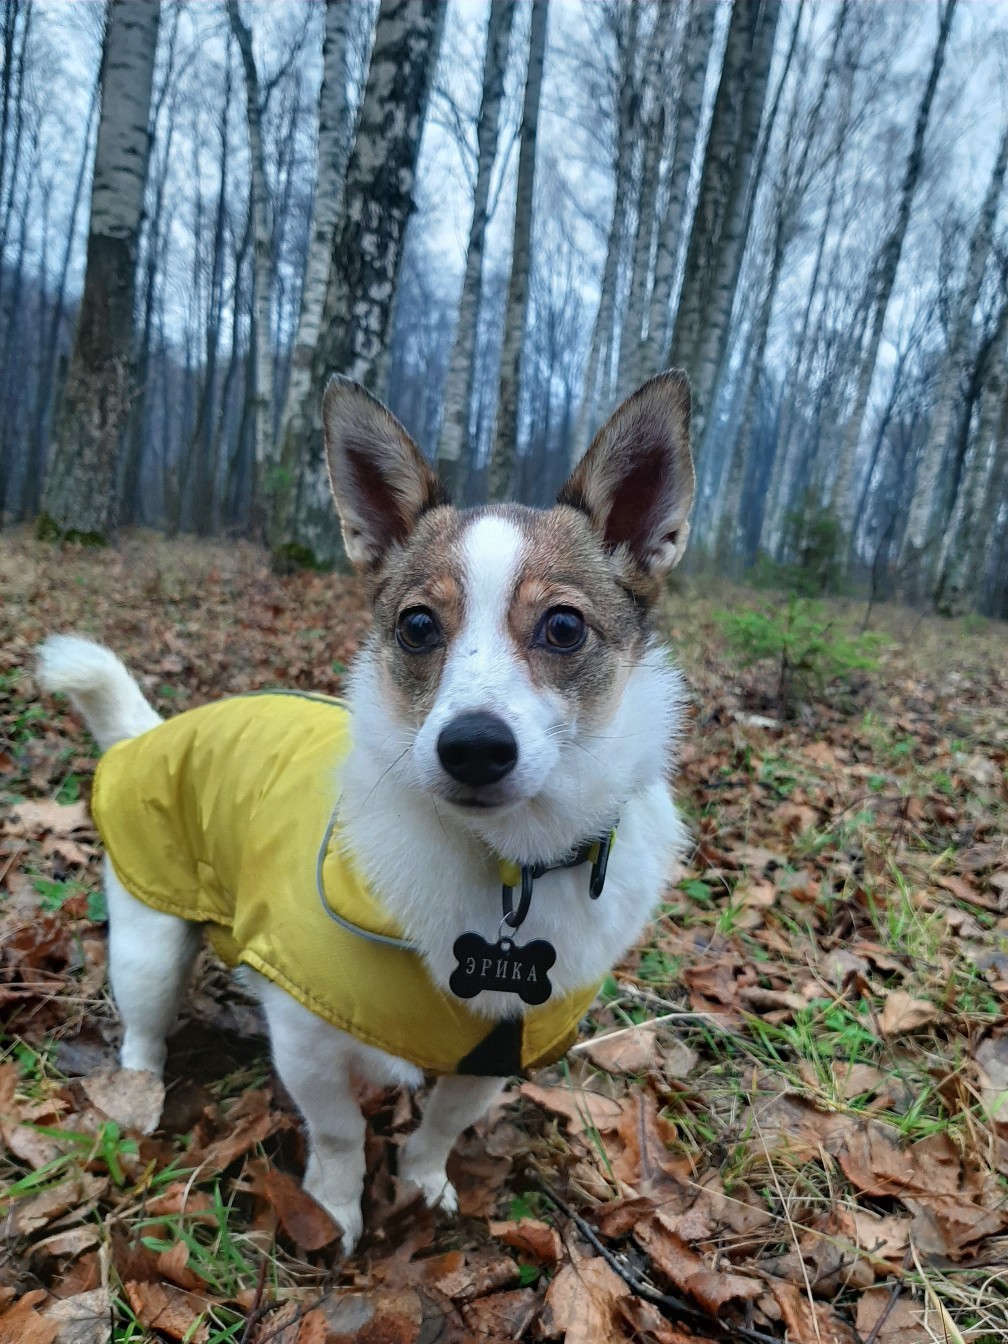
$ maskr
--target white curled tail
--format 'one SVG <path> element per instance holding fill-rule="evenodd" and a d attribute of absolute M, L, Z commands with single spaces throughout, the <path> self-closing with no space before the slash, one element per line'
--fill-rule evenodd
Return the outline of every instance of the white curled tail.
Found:
<path fill-rule="evenodd" d="M 48 637 L 38 649 L 37 680 L 44 690 L 66 694 L 101 748 L 105 750 L 118 741 L 139 735 L 163 721 L 144 697 L 137 682 L 124 665 L 109 649 L 79 636 L 55 635 Z"/>

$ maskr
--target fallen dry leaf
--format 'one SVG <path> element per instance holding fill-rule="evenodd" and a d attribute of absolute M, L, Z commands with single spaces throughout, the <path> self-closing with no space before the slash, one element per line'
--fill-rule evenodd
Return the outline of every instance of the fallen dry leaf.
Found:
<path fill-rule="evenodd" d="M 208 1326 L 202 1321 L 207 1305 L 206 1300 L 176 1286 L 154 1282 L 139 1282 L 130 1280 L 123 1283 L 123 1292 L 131 1309 L 143 1326 L 186 1344 L 207 1344 L 209 1337 Z"/>
<path fill-rule="evenodd" d="M 520 1277 L 517 1263 L 511 1257 L 487 1252 L 466 1261 L 464 1265 L 441 1276 L 434 1282 L 439 1291 L 456 1302 L 463 1303 L 501 1288 L 510 1288 L 517 1285 Z"/>
<path fill-rule="evenodd" d="M 566 1264 L 551 1282 L 546 1293 L 544 1313 L 541 1325 L 544 1335 L 551 1339 L 563 1339 L 565 1344 L 600 1344 L 613 1338 L 613 1322 L 620 1300 L 627 1297 L 630 1291 L 627 1285 L 601 1257 L 594 1257 Z"/>
<path fill-rule="evenodd" d="M 518 1089 L 520 1095 L 537 1104 L 550 1113 L 566 1120 L 572 1133 L 581 1133 L 592 1128 L 603 1134 L 616 1128 L 624 1105 L 619 1101 L 587 1089 L 576 1087 L 547 1086 L 531 1082 L 523 1082 Z"/>
<path fill-rule="evenodd" d="M 33 1290 L 0 1311 L 0 1344 L 53 1344 L 59 1329 L 58 1323 L 44 1318 L 37 1310 L 38 1305 L 47 1298 L 45 1290 Z"/>
<path fill-rule="evenodd" d="M 30 800 L 13 805 L 10 812 L 22 833 L 33 834 L 42 832 L 65 837 L 83 829 L 92 830 L 92 824 L 85 803 L 81 801 L 65 804 L 47 800 Z"/>
<path fill-rule="evenodd" d="M 58 1328 L 52 1344 L 106 1344 L 110 1336 L 111 1312 L 111 1303 L 108 1289 L 98 1286 L 90 1291 L 49 1302 L 42 1311 L 44 1318 Z"/>
<path fill-rule="evenodd" d="M 635 1237 L 657 1269 L 677 1288 L 694 1301 L 705 1311 L 714 1316 L 730 1301 L 754 1301 L 763 1291 L 763 1281 L 749 1276 L 710 1268 L 701 1256 L 689 1247 L 677 1231 L 670 1228 L 660 1212 L 636 1229 Z"/>
<path fill-rule="evenodd" d="M 770 1279 L 770 1289 L 780 1308 L 782 1317 L 788 1329 L 788 1337 L 792 1344 L 860 1344 L 850 1326 L 841 1320 L 831 1308 L 820 1303 L 810 1303 L 805 1290 L 776 1279 Z"/>
<path fill-rule="evenodd" d="M 123 1128 L 150 1135 L 156 1128 L 164 1105 L 165 1091 L 163 1082 L 151 1071 L 114 1068 L 105 1068 L 96 1071 L 82 1081 L 83 1090 L 94 1106 L 107 1117 Z"/>
<path fill-rule="evenodd" d="M 838 1223 L 843 1234 L 857 1247 L 874 1257 L 901 1262 L 907 1250 L 911 1221 L 909 1217 L 878 1214 L 868 1209 L 846 1208 L 837 1211 Z"/>
<path fill-rule="evenodd" d="M 262 1176 L 261 1190 L 274 1209 L 285 1231 L 297 1245 L 310 1252 L 330 1244 L 340 1236 L 341 1230 L 321 1206 L 306 1192 L 297 1180 L 269 1165 Z"/>
<path fill-rule="evenodd" d="M 879 1026 L 885 1036 L 890 1037 L 917 1030 L 934 1022 L 937 1018 L 937 1010 L 934 1004 L 926 1000 L 916 998 L 903 990 L 895 990 L 888 995 L 882 1011 L 879 1016 Z"/>
<path fill-rule="evenodd" d="M 1001 1036 L 996 1038 L 992 1037 L 982 1042 L 975 1052 L 975 1059 L 978 1069 L 981 1097 L 988 1117 L 993 1123 L 1008 1124 L 1008 1037 Z"/>
<path fill-rule="evenodd" d="M 323 1301 L 315 1313 L 323 1326 L 318 1344 L 371 1344 L 415 1344 L 424 1320 L 423 1300 L 414 1289 L 390 1289 L 381 1288 L 363 1292 L 344 1292 Z M 312 1339 L 297 1335 L 295 1344 L 313 1344 Z"/>
<path fill-rule="evenodd" d="M 488 1223 L 488 1233 L 505 1244 L 543 1264 L 555 1264 L 560 1260 L 563 1248 L 559 1235 L 554 1228 L 543 1222 L 533 1219 L 522 1219 L 516 1222 L 510 1221 L 492 1222 Z"/>
<path fill-rule="evenodd" d="M 524 1339 L 540 1305 L 539 1295 L 530 1289 L 513 1289 L 477 1299 L 462 1306 L 461 1313 L 467 1327 L 475 1335 L 495 1342 Z"/>
<path fill-rule="evenodd" d="M 891 1293 L 887 1288 L 877 1287 L 864 1292 L 858 1300 L 855 1318 L 855 1326 L 862 1339 L 867 1338 L 888 1306 L 887 1314 L 875 1337 L 877 1344 L 922 1344 L 928 1337 L 924 1325 L 924 1310 L 906 1295 L 899 1296 L 889 1308 Z"/>

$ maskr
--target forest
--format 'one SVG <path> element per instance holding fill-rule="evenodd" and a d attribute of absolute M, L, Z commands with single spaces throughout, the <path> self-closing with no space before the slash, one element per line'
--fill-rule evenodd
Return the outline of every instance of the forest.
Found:
<path fill-rule="evenodd" d="M 697 491 L 689 568 L 778 579 L 798 567 L 818 586 L 898 599 L 944 613 L 1008 614 L 1008 238 L 1006 216 L 1008 11 L 998 3 L 621 0 L 442 3 L 436 0 L 111 3 L 12 0 L 3 6 L 0 111 L 0 518 L 50 537 L 103 541 L 129 526 L 265 542 L 279 567 L 339 563 L 340 544 L 322 467 L 319 399 L 331 372 L 350 374 L 391 405 L 462 503 L 504 498 L 547 502 L 616 401 L 663 367 L 685 367 L 693 383 Z"/>
<path fill-rule="evenodd" d="M 0 0 L 0 1344 L 1005 1344 L 1008 1339 L 1008 0 Z M 518 866 L 451 802 L 408 775 L 417 732 L 434 721 L 403 681 L 368 700 L 370 666 L 404 619 L 438 613 L 406 605 L 383 625 L 369 553 L 352 573 L 330 491 L 320 420 L 333 373 L 349 375 L 395 411 L 455 500 L 549 504 L 606 417 L 643 381 L 671 367 L 687 371 L 697 477 L 688 547 L 681 567 L 642 577 L 625 544 L 579 510 L 548 516 L 597 533 L 585 563 L 632 603 L 633 644 L 592 629 L 574 724 L 536 729 L 535 749 L 570 735 L 547 778 L 565 805 L 602 777 L 620 814 L 606 839 L 570 805 L 579 843 L 518 871 L 538 885 L 525 930 L 617 837 L 604 891 L 548 911 L 575 950 L 617 926 L 620 870 L 634 898 L 655 906 L 637 938 L 609 946 L 596 993 L 555 1060 L 507 1082 L 426 1185 L 408 1164 L 439 1088 L 347 1077 L 319 1051 L 321 1018 L 273 1040 L 257 993 L 186 933 L 195 960 L 163 1074 L 127 1064 L 122 946 L 143 951 L 132 1007 L 160 1001 L 175 972 L 159 936 L 135 936 L 95 824 L 102 746 L 281 688 L 284 707 L 333 698 L 372 774 L 361 809 L 436 939 L 458 937 L 437 895 L 455 882 L 468 921 L 481 895 L 492 900 L 485 931 L 506 956 L 501 873 Z M 139 848 L 209 846 L 220 808 L 270 839 L 242 854 L 267 906 L 299 921 L 324 898 L 327 846 L 339 847 L 343 777 L 321 850 L 287 830 L 325 803 L 341 767 L 324 757 L 323 785 L 298 773 L 305 738 L 263 773 L 287 783 L 294 803 L 270 827 L 234 782 L 232 740 L 207 735 L 223 780 L 189 809 L 197 838 Z M 82 719 L 81 682 L 47 680 L 44 640 L 74 631 L 113 650 L 135 678 L 126 727 Z M 364 1182 L 345 1200 L 315 1201 L 319 1127 L 290 1078 L 291 1056 L 304 1060 L 316 1118 L 349 1104 L 365 1135 L 333 1148 L 330 1169 Z M 485 663 L 522 696 L 548 616 L 582 617 L 542 596 L 542 621 L 526 639 L 492 624 Z M 675 469 L 653 470 L 619 524 L 642 529 L 654 476 L 681 487 L 686 390 L 663 378 Z M 637 823 L 638 749 L 653 759 L 657 816 L 683 822 L 679 861 L 662 862 L 662 821 Z M 376 997 L 405 1002 L 418 1038 L 437 1035 L 393 973 L 372 976 Z M 641 565 L 678 547 L 682 517 L 666 512 Z M 395 509 L 379 509 L 371 543 L 397 553 Z M 439 483 L 395 433 L 428 506 Z M 365 396 L 358 424 L 389 427 Z"/>

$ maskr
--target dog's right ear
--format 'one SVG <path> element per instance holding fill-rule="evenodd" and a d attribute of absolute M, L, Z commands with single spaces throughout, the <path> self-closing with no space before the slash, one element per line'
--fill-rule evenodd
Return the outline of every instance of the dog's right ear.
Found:
<path fill-rule="evenodd" d="M 323 426 L 330 485 L 340 517 L 345 548 L 349 560 L 357 569 L 372 570 L 379 564 L 390 546 L 405 542 L 423 511 L 450 502 L 439 480 L 401 424 L 378 400 L 351 379 L 336 375 L 330 379 L 323 398 Z"/>

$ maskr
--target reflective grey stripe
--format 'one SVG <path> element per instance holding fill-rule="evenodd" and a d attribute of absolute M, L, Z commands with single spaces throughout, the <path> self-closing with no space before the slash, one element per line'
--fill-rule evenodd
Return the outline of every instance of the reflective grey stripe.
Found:
<path fill-rule="evenodd" d="M 340 697 L 329 696 L 321 693 L 280 688 L 273 689 L 267 688 L 263 688 L 238 694 L 227 699 L 250 698 L 265 696 L 284 696 L 303 699 L 318 703 L 322 703 L 338 707 L 350 712 L 348 703 Z"/>
<path fill-rule="evenodd" d="M 400 950 L 416 951 L 415 946 L 407 940 L 378 933 L 361 927 L 339 915 L 331 907 L 326 897 L 323 878 L 325 858 L 339 817 L 339 803 L 337 802 L 330 819 L 318 855 L 316 869 L 316 882 L 318 894 L 325 912 L 333 921 L 349 932 L 374 943 L 390 946 Z"/>
<path fill-rule="evenodd" d="M 326 898 L 324 886 L 324 864 L 330 842 L 338 822 L 339 806 L 337 801 L 326 829 L 317 858 L 316 869 L 316 887 L 323 909 L 330 919 L 347 931 L 372 942 L 408 951 L 416 951 L 415 947 L 407 940 L 377 933 L 358 926 L 335 912 Z M 331 705 L 349 711 L 349 707 L 344 700 L 322 694 L 289 689 L 264 689 L 244 693 L 237 698 L 274 695 L 288 696 Z"/>

